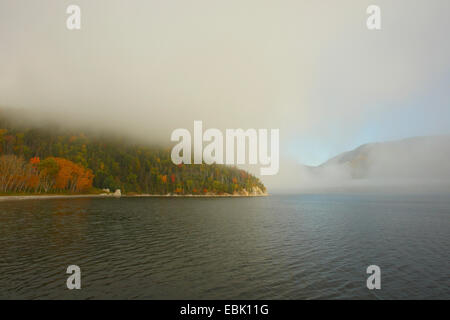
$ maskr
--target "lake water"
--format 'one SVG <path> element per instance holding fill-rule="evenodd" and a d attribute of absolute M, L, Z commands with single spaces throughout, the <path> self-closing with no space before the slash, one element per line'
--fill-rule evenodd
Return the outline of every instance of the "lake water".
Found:
<path fill-rule="evenodd" d="M 0 298 L 99 299 L 105 298 L 144 299 L 417 299 L 450 299 L 450 195 L 406 195 L 326 194 L 320 195 L 277 195 L 253 198 L 147 198 L 39 200 L 0 202 Z M 67 290 L 66 285 L 66 267 L 72 264 L 80 266 L 82 290 Z M 368 290 L 366 286 L 366 267 L 373 264 L 381 267 L 381 290 Z"/>

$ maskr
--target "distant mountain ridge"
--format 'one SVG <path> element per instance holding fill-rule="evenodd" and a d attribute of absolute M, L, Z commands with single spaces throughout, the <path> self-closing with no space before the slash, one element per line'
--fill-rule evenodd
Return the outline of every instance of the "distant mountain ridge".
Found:
<path fill-rule="evenodd" d="M 303 173 L 311 179 L 353 180 L 360 179 L 404 179 L 408 180 L 412 179 L 419 180 L 445 180 L 450 179 L 450 135 L 442 135 L 440 136 L 428 136 L 408 138 L 399 140 L 364 144 L 350 151 L 344 152 L 330 159 L 316 167 L 303 167 Z"/>

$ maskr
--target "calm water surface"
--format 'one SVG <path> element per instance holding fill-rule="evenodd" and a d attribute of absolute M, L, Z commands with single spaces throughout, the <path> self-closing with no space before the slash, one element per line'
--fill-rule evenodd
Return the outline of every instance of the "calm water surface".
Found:
<path fill-rule="evenodd" d="M 334 195 L 284 195 L 256 198 L 192 199 L 188 198 L 151 198 L 36 200 L 0 202 L 0 298 L 94 299 L 110 298 L 141 299 L 366 299 L 430 298 L 450 299 L 450 196 L 446 195 Z M 82 290 L 66 289 L 66 267 L 71 264 L 79 265 L 82 272 Z M 380 266 L 382 289 L 369 291 L 366 287 L 366 267 L 372 264 Z"/>

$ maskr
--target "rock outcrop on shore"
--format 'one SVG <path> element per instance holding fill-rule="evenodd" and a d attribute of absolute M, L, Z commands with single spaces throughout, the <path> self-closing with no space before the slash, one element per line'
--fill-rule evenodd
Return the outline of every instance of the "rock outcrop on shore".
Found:
<path fill-rule="evenodd" d="M 244 189 L 242 191 L 233 193 L 234 196 L 263 196 L 268 195 L 258 187 L 253 187 L 251 191 L 250 192 Z"/>

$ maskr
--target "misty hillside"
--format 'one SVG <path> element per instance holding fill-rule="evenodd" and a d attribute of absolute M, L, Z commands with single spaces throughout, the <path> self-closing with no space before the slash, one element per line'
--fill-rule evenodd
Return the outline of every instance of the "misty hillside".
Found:
<path fill-rule="evenodd" d="M 450 136 L 430 136 L 426 137 L 417 137 L 394 141 L 386 142 L 365 144 L 353 150 L 340 154 L 317 167 L 309 167 L 310 172 L 323 178 L 362 179 L 428 179 L 441 180 L 450 179 Z"/>
<path fill-rule="evenodd" d="M 171 148 L 166 148 L 145 146 L 118 136 L 110 137 L 91 134 L 80 130 L 37 127 L 23 121 L 17 121 L 0 115 L 0 193 L 34 193 L 87 192 L 107 188 L 112 190 L 119 189 L 126 193 L 167 194 L 234 194 L 263 193 L 266 189 L 259 179 L 243 170 L 225 165 L 174 165 L 170 159 Z"/>

